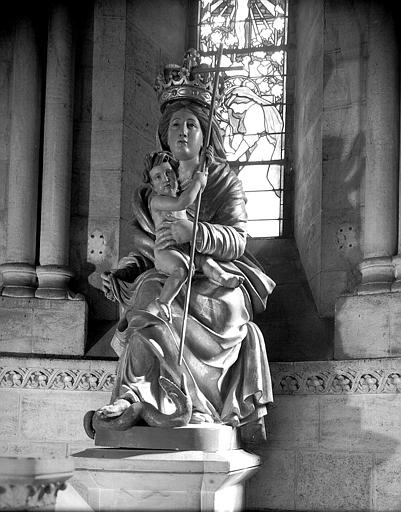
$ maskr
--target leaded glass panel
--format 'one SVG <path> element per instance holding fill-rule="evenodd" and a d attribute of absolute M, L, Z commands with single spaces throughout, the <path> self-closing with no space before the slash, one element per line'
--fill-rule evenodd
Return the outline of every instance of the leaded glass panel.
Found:
<path fill-rule="evenodd" d="M 280 236 L 282 220 L 282 207 L 285 137 L 287 48 L 288 0 L 200 0 L 199 46 L 203 62 L 213 65 L 215 54 L 221 42 L 225 45 L 221 65 L 225 67 L 242 66 L 243 70 L 229 70 L 224 73 L 225 91 L 224 98 L 216 112 L 221 126 L 227 158 L 238 171 L 248 196 L 249 235 L 254 236 Z M 257 191 L 270 191 L 270 194 L 251 195 Z M 266 233 L 262 235 L 264 218 L 266 222 Z M 246 162 L 259 165 L 245 166 Z M 278 226 L 272 228 L 274 221 Z"/>

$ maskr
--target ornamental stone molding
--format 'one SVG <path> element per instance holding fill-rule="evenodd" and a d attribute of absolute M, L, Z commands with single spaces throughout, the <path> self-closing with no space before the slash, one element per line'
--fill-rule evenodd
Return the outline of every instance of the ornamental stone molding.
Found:
<path fill-rule="evenodd" d="M 0 370 L 0 388 L 36 389 L 51 390 L 82 391 L 103 391 L 108 392 L 112 391 L 115 381 L 115 373 L 107 370 L 94 370 L 90 371 L 69 369 L 28 368 L 14 367 L 2 367 Z"/>
<path fill-rule="evenodd" d="M 39 511 L 46 510 L 53 510 L 55 506 L 58 491 L 66 488 L 65 482 L 56 482 L 45 484 L 15 484 L 11 483 L 3 484 L 0 483 L 0 510 L 8 511 L 13 510 L 23 511 L 30 510 L 35 510 Z"/>
<path fill-rule="evenodd" d="M 11 511 L 25 511 L 32 510 L 41 511 L 45 510 L 50 511 L 55 509 L 56 500 L 58 492 L 66 488 L 66 481 L 73 475 L 74 467 L 74 462 L 70 457 L 45 459 L 35 458 L 0 457 L 0 511 L 4 510 Z"/>
<path fill-rule="evenodd" d="M 281 363 L 271 363 L 271 369 L 274 394 L 279 395 L 364 394 L 401 393 L 401 358 L 385 358 L 360 360 Z M 17 366 L 18 360 L 14 366 L 9 364 L 0 368 L 0 388 L 51 390 L 78 391 L 97 391 L 112 392 L 116 378 L 115 369 L 111 368 L 110 361 L 104 362 L 104 369 L 101 361 L 96 361 L 96 369 L 84 369 L 82 360 L 79 368 L 73 368 L 71 361 L 63 361 L 63 368 L 54 368 L 29 367 Z M 57 361 L 52 361 L 56 367 Z"/>

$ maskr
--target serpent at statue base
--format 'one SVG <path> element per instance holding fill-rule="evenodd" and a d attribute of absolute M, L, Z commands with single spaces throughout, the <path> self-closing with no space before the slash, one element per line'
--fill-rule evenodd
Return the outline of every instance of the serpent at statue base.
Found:
<path fill-rule="evenodd" d="M 84 417 L 84 430 L 91 439 L 95 439 L 95 434 L 98 429 L 127 430 L 134 426 L 145 422 L 147 426 L 162 427 L 177 427 L 184 426 L 188 424 L 192 414 L 192 402 L 189 394 L 185 375 L 182 375 L 181 389 L 175 384 L 166 378 L 161 376 L 159 378 L 159 384 L 176 407 L 175 413 L 169 414 L 164 414 L 151 404 L 146 402 L 136 402 L 130 405 L 120 416 L 108 418 L 104 416 L 101 410 L 95 411 L 92 410 L 87 412 Z"/>

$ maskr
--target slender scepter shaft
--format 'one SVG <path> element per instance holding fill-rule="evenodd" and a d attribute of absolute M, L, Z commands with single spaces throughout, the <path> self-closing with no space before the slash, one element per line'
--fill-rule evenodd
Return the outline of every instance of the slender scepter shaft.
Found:
<path fill-rule="evenodd" d="M 196 199 L 195 208 L 195 214 L 193 223 L 193 227 L 189 265 L 189 269 L 183 315 L 183 320 L 181 332 L 180 341 L 178 361 L 178 365 L 182 364 L 184 346 L 187 326 L 187 322 L 191 290 L 192 280 L 192 269 L 194 264 L 195 256 L 196 240 L 199 218 L 202 191 L 199 191 Z M 211 132 L 216 98 L 219 79 L 220 63 L 223 50 L 223 46 L 221 43 L 217 55 L 216 65 L 214 69 L 215 76 L 214 77 L 213 89 L 209 114 L 207 130 L 200 159 L 200 168 L 202 172 L 205 172 L 206 159 L 206 151 L 210 143 Z"/>

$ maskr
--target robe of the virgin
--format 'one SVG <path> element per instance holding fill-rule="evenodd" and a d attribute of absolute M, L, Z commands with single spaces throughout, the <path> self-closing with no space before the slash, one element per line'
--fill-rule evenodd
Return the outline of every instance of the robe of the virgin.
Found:
<path fill-rule="evenodd" d="M 238 426 L 266 415 L 267 406 L 272 400 L 271 380 L 263 335 L 252 319 L 254 314 L 265 310 L 267 298 L 274 288 L 274 283 L 260 268 L 257 263 L 246 251 L 246 215 L 244 194 L 239 180 L 226 163 L 216 163 L 210 167 L 207 185 L 202 195 L 196 246 L 197 252 L 212 256 L 225 269 L 244 277 L 244 283 L 236 289 L 226 289 L 196 272 L 192 281 L 186 337 L 182 365 L 177 365 L 186 285 L 172 304 L 173 323 L 166 322 L 155 313 L 154 300 L 159 296 L 165 277 L 153 268 L 155 234 L 147 203 L 149 191 L 145 186 L 138 190 L 134 208 L 135 249 L 119 262 L 119 269 L 126 269 L 127 280 L 117 279 L 118 294 L 123 310 L 117 337 L 121 344 L 121 352 L 113 398 L 123 397 L 131 401 L 140 400 L 152 403 L 164 411 L 169 412 L 168 401 L 159 386 L 158 377 L 162 375 L 180 385 L 182 373 L 186 374 L 194 410 L 211 416 L 215 422 Z M 187 210 L 188 219 L 193 219 L 194 205 Z M 129 275 L 140 276 L 130 283 Z"/>

